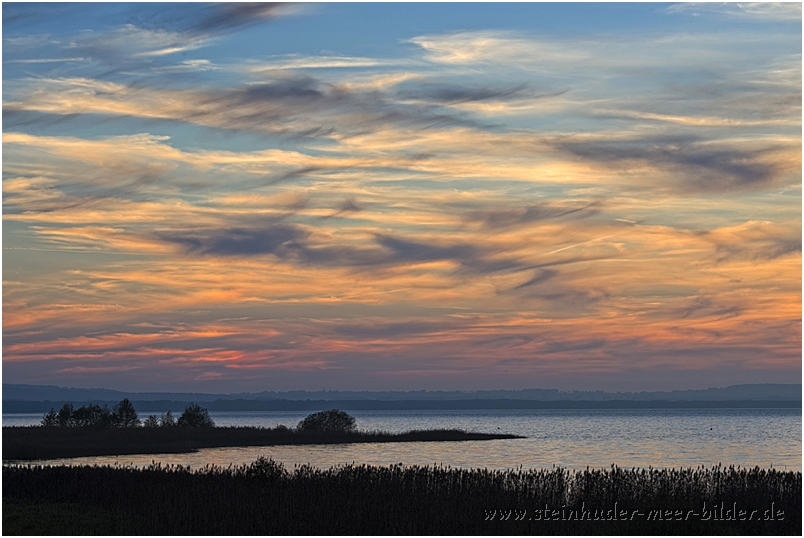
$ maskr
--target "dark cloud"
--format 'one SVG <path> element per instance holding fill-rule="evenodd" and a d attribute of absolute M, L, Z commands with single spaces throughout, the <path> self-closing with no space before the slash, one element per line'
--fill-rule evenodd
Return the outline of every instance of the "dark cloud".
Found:
<path fill-rule="evenodd" d="M 772 260 L 789 254 L 802 253 L 802 239 L 800 233 L 797 237 L 793 236 L 787 237 L 769 237 L 759 242 L 754 242 L 746 244 L 718 244 L 717 249 L 718 259 L 721 261 L 730 259 Z"/>
<path fill-rule="evenodd" d="M 514 269 L 521 266 L 522 262 L 512 258 L 495 258 L 493 250 L 466 243 L 450 244 L 451 245 L 431 244 L 388 236 L 377 236 L 377 242 L 390 251 L 389 256 L 389 262 L 396 264 L 426 263 L 440 261 L 452 261 L 459 265 L 458 271 L 463 273 L 476 274 L 485 274 Z"/>
<path fill-rule="evenodd" d="M 434 245 L 387 236 L 377 236 L 377 242 L 391 251 L 393 260 L 408 262 L 427 262 L 449 260 L 469 260 L 478 257 L 478 251 L 476 247 L 466 244 L 461 244 L 448 246 Z"/>
<path fill-rule="evenodd" d="M 196 23 L 189 30 L 197 32 L 218 32 L 235 30 L 245 26 L 273 19 L 281 14 L 281 10 L 285 4 L 276 2 L 261 2 L 249 3 L 233 2 L 231 3 L 219 3 L 206 6 L 201 4 L 201 9 L 206 8 L 207 12 L 201 14 Z"/>
<path fill-rule="evenodd" d="M 252 85 L 229 93 L 228 98 L 234 104 L 250 104 L 255 102 L 290 101 L 297 101 L 303 103 L 310 102 L 314 103 L 326 99 L 332 102 L 345 98 L 348 94 L 341 91 L 332 91 L 319 83 L 314 77 L 303 75 L 295 75 L 291 77 L 273 80 L 269 83 Z"/>
<path fill-rule="evenodd" d="M 469 87 L 455 84 L 421 83 L 404 87 L 397 92 L 397 96 L 402 99 L 412 99 L 441 104 L 455 104 L 467 102 L 489 100 L 508 100 L 525 94 L 526 86 L 520 86 L 509 88 Z"/>
<path fill-rule="evenodd" d="M 434 321 L 422 322 L 382 323 L 370 324 L 337 326 L 336 333 L 353 338 L 389 338 L 420 334 L 428 334 L 454 328 L 455 323 L 448 323 L 432 320 Z"/>
<path fill-rule="evenodd" d="M 486 229 L 500 229 L 548 219 L 553 219 L 572 215 L 576 219 L 586 218 L 595 215 L 598 211 L 596 202 L 574 207 L 566 207 L 551 205 L 532 205 L 515 208 L 501 208 L 472 210 L 465 214 L 465 220 L 472 222 L 479 222 Z"/>
<path fill-rule="evenodd" d="M 562 342 L 548 342 L 539 347 L 539 353 L 543 353 L 547 354 L 594 350 L 603 348 L 607 346 L 608 342 L 602 339 L 592 339 L 594 340 L 589 340 Z"/>
<path fill-rule="evenodd" d="M 728 305 L 718 304 L 714 298 L 705 296 L 700 296 L 694 298 L 689 305 L 675 311 L 674 314 L 683 319 L 685 318 L 716 317 L 721 319 L 734 317 L 739 315 L 743 312 L 743 308 L 735 305 Z"/>
<path fill-rule="evenodd" d="M 433 244 L 385 235 L 375 236 L 374 245 L 363 248 L 327 245 L 316 242 L 311 231 L 299 225 L 278 221 L 259 226 L 242 226 L 215 230 L 211 229 L 181 232 L 159 232 L 150 236 L 158 241 L 178 245 L 188 254 L 206 256 L 249 256 L 272 255 L 289 263 L 328 267 L 340 267 L 357 269 L 378 269 L 441 261 L 450 261 L 456 264 L 458 273 L 484 274 L 519 268 L 523 263 L 513 258 L 495 259 L 495 251 L 464 243 L 452 244 Z"/>
<path fill-rule="evenodd" d="M 126 79 L 133 75 L 142 80 L 156 78 L 161 85 L 173 81 L 186 82 L 197 77 L 197 73 L 187 69 L 171 74 L 161 70 L 151 71 L 155 66 L 164 65 L 175 67 L 173 54 L 207 46 L 213 39 L 274 18 L 288 12 L 287 4 L 270 3 L 141 3 L 127 7 L 121 4 L 121 8 L 104 8 L 109 12 L 107 17 L 108 31 L 83 33 L 66 45 L 70 51 L 92 60 L 96 71 L 99 63 L 104 66 L 103 72 L 94 72 L 90 76 L 99 80 L 125 73 Z M 65 4 L 69 6 L 63 16 L 67 22 L 76 25 L 82 24 L 81 15 L 85 8 L 78 4 Z"/>
<path fill-rule="evenodd" d="M 328 169 L 318 166 L 309 166 L 300 168 L 283 173 L 271 176 L 267 176 L 268 180 L 267 185 L 273 185 L 296 179 L 301 178 L 313 173 L 322 171 Z"/>
<path fill-rule="evenodd" d="M 280 76 L 272 80 L 242 87 L 216 90 L 166 90 L 171 94 L 154 98 L 168 98 L 188 104 L 184 107 L 174 107 L 164 113 L 166 119 L 247 132 L 265 132 L 290 138 L 328 137 L 336 133 L 343 136 L 367 134 L 390 125 L 427 129 L 438 126 L 479 126 L 475 122 L 458 113 L 445 109 L 436 103 L 410 104 L 396 102 L 385 93 L 350 91 L 324 82 L 312 76 L 296 73 Z M 271 179 L 277 183 L 304 173 L 304 169 Z M 132 86 L 128 90 L 139 91 Z"/>
<path fill-rule="evenodd" d="M 504 335 L 496 337 L 480 340 L 474 343 L 475 346 L 486 346 L 498 350 L 506 348 L 514 348 L 529 344 L 537 338 L 534 337 L 518 335 Z"/>
<path fill-rule="evenodd" d="M 548 269 L 542 269 L 536 271 L 534 277 L 523 283 L 515 287 L 514 289 L 517 290 L 531 286 L 541 284 L 551 279 L 558 275 L 557 271 Z"/>
<path fill-rule="evenodd" d="M 699 235 L 714 245 L 717 261 L 738 260 L 772 260 L 789 254 L 802 253 L 802 236 L 800 226 L 785 227 L 765 222 L 751 221 L 741 226 L 704 232 L 699 232 Z"/>
<path fill-rule="evenodd" d="M 226 256 L 251 256 L 269 254 L 273 254 L 281 258 L 288 258 L 294 249 L 300 248 L 300 244 L 309 236 L 309 232 L 298 226 L 286 224 L 276 224 L 260 228 L 238 228 L 200 232 L 176 233 L 159 233 L 155 235 L 159 240 L 180 245 L 190 254 Z"/>
<path fill-rule="evenodd" d="M 425 129 L 448 127 L 491 129 L 496 127 L 478 122 L 465 112 L 453 109 L 438 100 L 402 101 L 392 92 L 352 90 L 303 73 L 289 73 L 284 72 L 260 83 L 215 89 L 189 89 L 198 84 L 174 86 L 185 76 L 179 73 L 157 80 L 161 88 L 151 85 L 146 76 L 136 82 L 123 85 L 118 92 L 105 93 L 98 89 L 94 95 L 100 100 L 114 103 L 134 97 L 145 108 L 142 116 L 165 122 L 176 121 L 235 131 L 265 133 L 295 139 L 366 135 L 388 127 Z M 82 55 L 108 60 L 109 70 L 104 77 L 121 70 L 149 72 L 154 61 L 160 61 L 161 55 L 149 55 L 156 51 L 178 50 L 188 44 L 172 35 L 161 36 L 162 43 L 146 46 L 147 36 L 137 35 L 137 28 L 128 27 L 115 36 L 90 36 L 75 44 Z M 37 104 L 29 105 L 24 97 L 16 104 L 4 105 L 4 114 L 19 114 L 14 123 L 52 123 L 55 116 L 60 121 L 77 117 L 49 113 L 36 117 L 19 115 L 24 111 L 38 108 Z M 144 54 L 131 56 L 131 49 L 121 45 L 136 39 L 139 45 L 133 47 Z M 36 93 L 42 97 L 63 92 L 65 88 L 54 88 Z M 440 91 L 456 94 L 465 91 L 457 84 L 451 91 L 445 84 Z M 429 158 L 427 154 L 413 154 L 410 159 Z M 275 178 L 274 181 L 282 181 L 293 176 Z"/>
<path fill-rule="evenodd" d="M 162 30 L 192 34 L 215 34 L 235 31 L 254 24 L 270 20 L 282 14 L 283 9 L 287 4 L 270 2 L 260 3 L 220 2 L 222 3 L 182 3 L 152 4 L 145 10 L 141 6 L 129 15 L 129 22 L 138 26 L 153 30 Z"/>
<path fill-rule="evenodd" d="M 565 152 L 583 159 L 618 167 L 627 167 L 635 163 L 680 176 L 680 181 L 674 187 L 678 190 L 697 192 L 716 192 L 762 188 L 772 184 L 786 168 L 770 157 L 772 153 L 786 149 L 781 146 L 748 149 L 744 147 L 730 146 L 723 143 L 714 144 L 694 136 L 677 136 L 625 140 L 579 139 L 569 136 L 547 142 Z"/>
<path fill-rule="evenodd" d="M 354 198 L 347 198 L 336 210 L 335 212 L 329 215 L 322 217 L 322 219 L 327 219 L 344 215 L 345 214 L 353 213 L 363 211 L 364 208 L 358 204 Z"/>

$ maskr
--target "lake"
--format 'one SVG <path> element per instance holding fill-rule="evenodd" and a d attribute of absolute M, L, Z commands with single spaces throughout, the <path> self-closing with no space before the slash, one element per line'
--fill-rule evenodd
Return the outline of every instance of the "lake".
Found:
<path fill-rule="evenodd" d="M 399 463 L 410 465 L 444 464 L 454 467 L 499 469 L 564 467 L 569 469 L 600 468 L 611 466 L 668 468 L 727 465 L 784 469 L 800 471 L 802 467 L 802 414 L 800 409 L 641 409 L 637 410 L 495 410 L 363 411 L 349 412 L 356 418 L 359 429 L 398 432 L 414 429 L 457 428 L 473 431 L 521 434 L 528 438 L 490 441 L 284 446 L 203 449 L 195 453 L 91 457 L 52 461 L 47 463 L 146 465 L 154 460 L 196 468 L 209 464 L 225 466 L 250 463 L 263 454 L 283 463 L 291 470 L 295 465 L 308 464 L 322 468 L 349 463 L 384 465 Z M 310 412 L 209 412 L 218 426 L 294 426 Z M 38 424 L 42 414 L 3 414 L 3 426 Z"/>

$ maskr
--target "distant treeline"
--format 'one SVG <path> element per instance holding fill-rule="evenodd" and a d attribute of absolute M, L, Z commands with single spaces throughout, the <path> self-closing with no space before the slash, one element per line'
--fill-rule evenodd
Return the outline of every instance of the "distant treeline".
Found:
<path fill-rule="evenodd" d="M 387 400 L 396 401 L 419 400 L 516 400 L 561 401 L 661 400 L 666 401 L 734 401 L 749 400 L 764 401 L 802 401 L 802 385 L 773 383 L 732 385 L 724 388 L 639 392 L 609 392 L 598 390 L 581 390 L 563 391 L 555 389 L 487 390 L 458 391 L 426 390 L 396 391 L 357 391 L 335 390 L 309 391 L 300 390 L 221 394 L 168 392 L 127 392 L 105 389 L 70 388 L 51 386 L 3 383 L 3 400 L 34 401 L 66 401 L 95 402 L 116 401 L 125 398 L 135 401 L 154 401 L 209 402 L 217 400 L 283 400 L 310 401 L 325 400 L 335 402 L 358 400 Z"/>
<path fill-rule="evenodd" d="M 125 398 L 110 409 L 106 403 L 102 406 L 96 403 L 91 403 L 75 408 L 72 402 L 64 403 L 58 412 L 52 406 L 42 419 L 39 425 L 49 428 L 93 428 L 97 429 L 112 428 L 135 428 L 141 426 L 150 428 L 157 427 L 215 427 L 214 421 L 209 417 L 208 410 L 194 403 L 188 404 L 177 421 L 170 410 L 158 417 L 154 415 L 149 416 L 145 421 L 140 420 L 137 412 L 132 402 Z"/>
<path fill-rule="evenodd" d="M 442 467 L 350 465 L 323 470 L 299 465 L 289 472 L 279 463 L 262 458 L 252 464 L 235 468 L 205 467 L 192 472 L 186 468 L 152 466 L 148 468 L 4 466 L 2 480 L 3 534 L 228 535 L 557 535 L 801 535 L 802 473 L 773 470 L 728 468 L 666 470 L 617 468 L 572 472 L 562 469 L 531 471 L 462 470 Z"/>
<path fill-rule="evenodd" d="M 418 400 L 271 400 L 220 399 L 204 403 L 209 411 L 318 411 L 334 407 L 350 411 L 373 410 L 461 410 L 484 409 L 681 409 L 705 409 L 748 408 L 765 409 L 781 408 L 788 409 L 802 409 L 802 400 L 793 401 L 775 400 L 683 401 L 654 400 L 650 401 L 626 400 L 597 401 L 593 400 L 540 401 L 517 399 Z M 60 407 L 66 403 L 61 401 L 43 401 L 39 402 L 4 400 L 3 413 L 37 413 Z M 140 401 L 134 400 L 133 404 L 142 412 L 164 412 L 168 410 L 178 411 L 186 407 L 191 402 L 170 400 Z M 79 404 L 109 405 L 114 402 L 96 401 L 78 403 Z"/>

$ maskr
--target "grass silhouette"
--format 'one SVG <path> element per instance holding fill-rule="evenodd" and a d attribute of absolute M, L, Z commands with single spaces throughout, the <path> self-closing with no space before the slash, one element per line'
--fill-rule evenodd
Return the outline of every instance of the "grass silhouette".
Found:
<path fill-rule="evenodd" d="M 209 466 L 193 471 L 183 467 L 154 464 L 148 468 L 3 466 L 3 534 L 82 534 L 100 530 L 110 534 L 324 535 L 401 534 L 641 534 L 740 534 L 801 535 L 801 473 L 727 467 L 687 469 L 609 469 L 572 472 L 562 469 L 518 471 L 465 470 L 446 467 L 346 465 L 323 470 L 301 465 L 287 471 L 280 463 L 261 458 L 252 464 L 226 468 Z M 49 513 L 40 526 L 32 513 Z M 67 518 L 62 528 L 52 527 L 59 517 Z M 101 516 L 110 522 L 99 528 Z M 736 506 L 733 520 L 726 516 Z M 575 519 L 559 516 L 575 513 Z M 707 519 L 704 506 L 711 507 Z"/>

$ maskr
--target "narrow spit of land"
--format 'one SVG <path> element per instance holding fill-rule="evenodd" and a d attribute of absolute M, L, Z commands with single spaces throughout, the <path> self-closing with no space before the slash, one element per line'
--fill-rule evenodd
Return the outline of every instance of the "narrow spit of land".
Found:
<path fill-rule="evenodd" d="M 287 445 L 404 442 L 468 441 L 524 438 L 516 435 L 478 433 L 459 430 L 417 430 L 401 433 L 373 432 L 300 432 L 285 428 L 229 427 L 191 428 L 182 427 L 160 428 L 110 428 L 76 427 L 65 428 L 53 427 L 2 427 L 2 461 L 36 460 L 94 456 L 192 452 L 205 448 Z"/>

